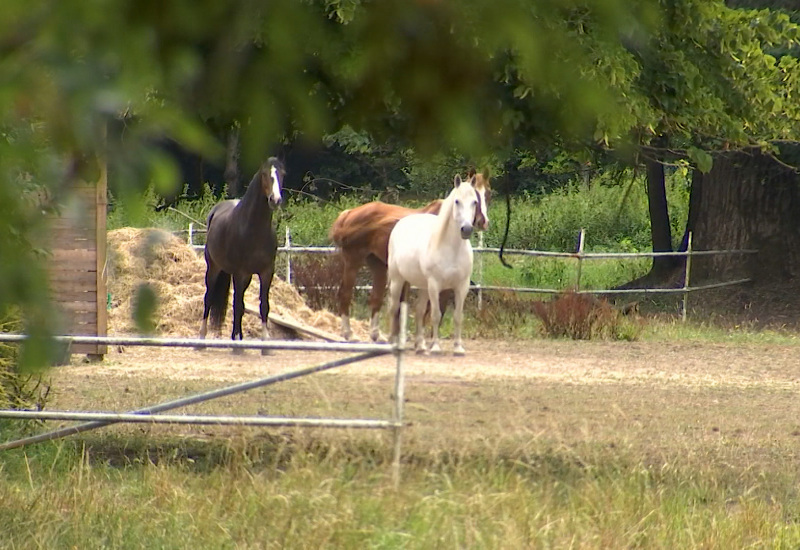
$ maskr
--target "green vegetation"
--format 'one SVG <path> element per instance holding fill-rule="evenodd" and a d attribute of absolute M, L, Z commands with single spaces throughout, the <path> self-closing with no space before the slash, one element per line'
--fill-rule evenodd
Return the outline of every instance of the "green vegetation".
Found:
<path fill-rule="evenodd" d="M 573 184 L 543 196 L 525 194 L 512 200 L 513 218 L 506 247 L 510 249 L 531 249 L 564 252 L 575 252 L 581 228 L 586 231 L 586 252 L 644 252 L 651 249 L 644 178 L 627 175 L 619 182 L 608 182 L 601 178 L 588 185 Z M 496 255 L 484 254 L 476 260 L 476 270 L 483 269 L 483 283 L 487 285 L 566 289 L 574 285 L 577 278 L 577 262 L 569 259 L 528 258 L 510 255 L 505 258 L 516 267 L 510 270 L 501 265 Z M 204 222 L 211 207 L 223 197 L 215 196 L 207 186 L 199 199 L 178 201 L 174 206 L 156 211 L 158 200 L 152 191 L 147 192 L 144 210 L 131 209 L 124 200 L 113 200 L 108 220 L 109 230 L 125 226 L 156 227 L 172 231 L 186 230 L 190 219 Z M 359 196 L 343 195 L 332 201 L 316 200 L 301 196 L 288 201 L 281 211 L 279 237 L 283 243 L 283 228 L 290 227 L 293 246 L 329 246 L 328 232 L 336 216 L 342 211 L 366 202 Z M 611 288 L 646 273 L 651 262 L 648 258 L 619 260 L 590 260 L 582 263 L 581 288 Z M 673 237 L 678 240 L 682 237 L 688 204 L 687 183 L 684 175 L 676 171 L 668 181 L 667 189 L 673 206 L 671 213 Z M 506 209 L 503 196 L 497 196 L 490 206 L 490 229 L 484 234 L 484 246 L 499 248 L 505 228 Z M 415 208 L 433 197 L 403 202 Z M 195 243 L 202 243 L 202 235 L 198 235 Z M 479 245 L 476 236 L 472 244 Z"/>

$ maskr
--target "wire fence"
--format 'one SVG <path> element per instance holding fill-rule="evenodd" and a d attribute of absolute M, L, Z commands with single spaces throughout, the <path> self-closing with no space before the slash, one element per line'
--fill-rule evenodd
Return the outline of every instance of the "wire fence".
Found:
<path fill-rule="evenodd" d="M 753 249 L 723 250 L 693 250 L 692 245 L 692 232 L 688 236 L 686 251 L 664 252 L 585 252 L 585 230 L 580 229 L 577 252 L 562 252 L 516 249 L 503 249 L 503 255 L 559 259 L 577 262 L 576 276 L 572 288 L 575 293 L 597 295 L 615 295 L 682 294 L 681 317 L 686 321 L 689 293 L 743 284 L 752 281 L 749 277 L 694 286 L 690 286 L 692 258 L 705 256 L 744 255 L 754 254 L 759 251 Z M 583 288 L 583 262 L 603 259 L 628 260 L 660 257 L 675 257 L 684 258 L 683 286 L 668 288 L 593 289 Z M 483 293 L 495 291 L 538 294 L 557 294 L 563 292 L 564 288 L 549 288 L 491 285 L 484 284 L 484 257 L 488 254 L 499 254 L 500 248 L 485 247 L 483 233 L 478 233 L 478 245 L 472 249 L 476 256 L 476 262 L 470 288 L 477 296 L 477 307 L 481 310 L 483 303 Z M 284 277 L 287 283 L 293 284 L 292 259 L 293 255 L 328 255 L 337 253 L 337 248 L 332 246 L 293 246 L 290 228 L 286 227 L 284 246 L 278 247 L 278 253 L 284 256 L 285 262 Z M 191 223 L 187 232 L 188 245 L 201 252 L 204 246 L 194 244 L 194 234 L 205 233 L 205 229 L 199 230 Z M 355 288 L 361 290 L 371 290 L 371 285 L 360 285 Z"/>

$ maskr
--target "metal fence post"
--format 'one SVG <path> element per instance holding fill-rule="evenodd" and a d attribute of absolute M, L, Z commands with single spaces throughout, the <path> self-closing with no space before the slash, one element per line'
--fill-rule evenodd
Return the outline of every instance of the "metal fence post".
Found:
<path fill-rule="evenodd" d="M 292 284 L 291 259 L 291 234 L 290 229 L 287 225 L 285 232 L 286 261 L 286 280 L 287 284 Z"/>
<path fill-rule="evenodd" d="M 483 283 L 483 253 L 478 254 L 477 292 L 478 306 L 477 304 L 478 310 L 482 310 L 482 297 L 483 293 L 482 289 Z M 479 232 L 479 248 L 484 248 L 484 236 L 483 232 Z"/>
<path fill-rule="evenodd" d="M 585 235 L 585 229 L 581 228 L 579 236 L 579 239 L 577 255 L 578 267 L 577 265 L 576 286 L 576 292 L 580 292 L 581 285 L 582 267 L 583 255 L 584 251 Z"/>
<path fill-rule="evenodd" d="M 188 244 L 189 246 L 193 246 L 193 222 L 189 222 L 188 233 Z"/>
<path fill-rule="evenodd" d="M 687 318 L 688 301 L 690 278 L 692 251 L 692 231 L 688 232 L 685 266 L 685 273 L 683 289 L 682 319 L 684 323 Z"/>
<path fill-rule="evenodd" d="M 394 443 L 392 469 L 392 478 L 395 489 L 399 489 L 400 479 L 400 464 L 404 406 L 404 380 L 403 357 L 406 346 L 406 341 L 407 319 L 408 307 L 406 302 L 402 302 L 400 308 L 400 324 L 397 344 L 396 357 L 396 373 L 394 393 L 395 402 L 392 417 L 393 422 L 396 424 L 394 430 Z"/>

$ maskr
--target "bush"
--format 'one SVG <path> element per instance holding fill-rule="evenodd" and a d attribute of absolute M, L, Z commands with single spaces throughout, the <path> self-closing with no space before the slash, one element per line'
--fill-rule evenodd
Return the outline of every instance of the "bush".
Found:
<path fill-rule="evenodd" d="M 338 254 L 329 256 L 311 255 L 292 258 L 292 268 L 293 284 L 298 288 L 300 293 L 304 298 L 308 306 L 315 310 L 327 309 L 331 311 L 338 311 L 337 293 L 342 275 L 342 264 Z"/>
<path fill-rule="evenodd" d="M 616 340 L 637 340 L 642 328 L 624 317 L 621 312 L 615 310 L 606 300 L 596 298 L 586 294 L 579 294 L 573 291 L 565 291 L 549 302 L 533 302 L 533 311 L 541 321 L 544 333 L 550 337 L 566 337 L 579 340 L 585 340 L 597 338 Z"/>
<path fill-rule="evenodd" d="M 0 408 L 21 409 L 43 409 L 46 403 L 50 388 L 49 380 L 40 374 L 21 374 L 17 368 L 19 356 L 19 344 L 0 343 Z M 0 332 L 21 332 L 23 327 L 19 317 L 16 313 L 8 313 L 0 316 Z"/>

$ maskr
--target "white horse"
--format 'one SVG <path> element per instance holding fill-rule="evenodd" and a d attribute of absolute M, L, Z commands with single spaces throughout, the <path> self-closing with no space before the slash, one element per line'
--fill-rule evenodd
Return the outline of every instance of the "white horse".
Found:
<path fill-rule="evenodd" d="M 455 294 L 454 325 L 454 355 L 461 355 L 465 353 L 461 338 L 464 301 L 468 292 L 473 263 L 473 252 L 470 240 L 477 207 L 477 196 L 474 188 L 476 181 L 475 177 L 463 181 L 457 174 L 454 181 L 455 187 L 444 201 L 438 215 L 428 214 L 411 214 L 399 220 L 391 232 L 388 249 L 388 274 L 391 304 L 392 338 L 396 341 L 399 331 L 399 308 L 410 284 L 420 288 L 416 310 L 416 350 L 420 353 L 425 351 L 423 320 L 428 301 L 431 305 L 432 340 L 430 353 L 441 353 L 438 336 L 441 313 L 438 296 L 442 290 L 452 289 Z"/>

